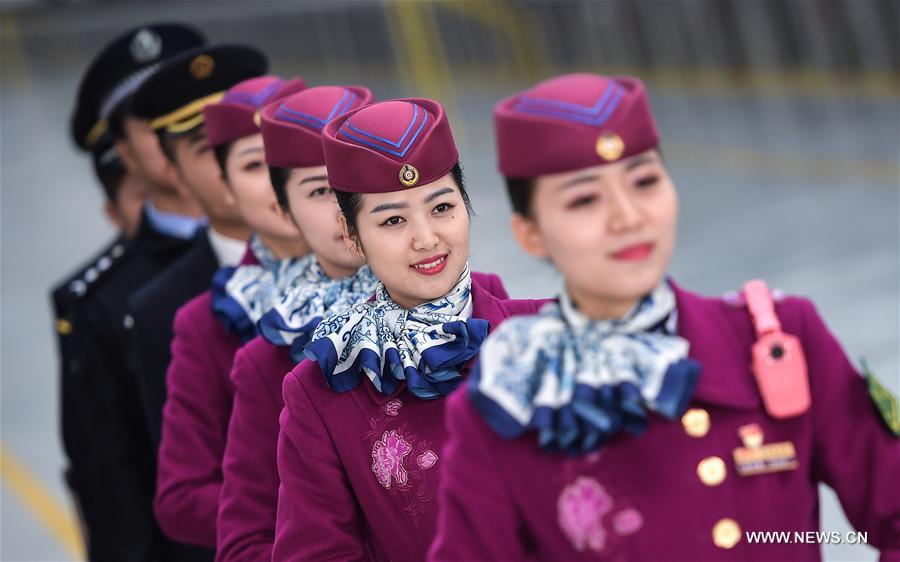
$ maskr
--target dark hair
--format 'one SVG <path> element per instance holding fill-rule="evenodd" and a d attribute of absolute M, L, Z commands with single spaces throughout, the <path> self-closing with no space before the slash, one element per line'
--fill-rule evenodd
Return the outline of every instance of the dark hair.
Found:
<path fill-rule="evenodd" d="M 284 211 L 289 212 L 289 201 L 287 197 L 286 185 L 292 169 L 273 166 L 268 166 L 270 179 L 279 205 Z"/>
<path fill-rule="evenodd" d="M 505 177 L 506 183 L 507 194 L 509 198 L 514 212 L 526 217 L 531 217 L 532 206 L 532 199 L 536 181 L 532 178 L 519 178 Z"/>
<path fill-rule="evenodd" d="M 163 130 L 157 131 L 157 132 L 157 135 L 161 150 L 164 155 L 172 164 L 176 164 L 174 149 L 171 144 L 170 141 L 178 137 Z"/>
<path fill-rule="evenodd" d="M 228 178 L 226 164 L 227 166 L 227 160 L 234 142 L 233 141 L 217 145 L 213 147 L 213 151 L 221 172 L 222 178 L 227 181 Z"/>
<path fill-rule="evenodd" d="M 353 238 L 357 238 L 356 219 L 360 209 L 363 194 L 342 191 L 333 189 L 342 213 L 347 223 L 349 233 Z M 462 168 L 459 162 L 454 164 L 451 174 L 459 189 L 460 193 L 467 211 L 471 215 L 475 214 L 465 187 L 464 178 Z"/>
<path fill-rule="evenodd" d="M 107 129 L 117 138 L 124 136 L 124 122 L 127 117 L 131 115 L 131 110 L 133 103 L 134 96 L 131 95 L 119 102 L 113 110 L 107 117 Z"/>
<path fill-rule="evenodd" d="M 126 170 L 120 160 L 116 157 L 112 157 L 105 159 L 101 156 L 95 156 L 93 160 L 95 173 L 100 183 L 107 200 L 116 204 L 116 199 L 126 174 Z"/>
<path fill-rule="evenodd" d="M 160 145 L 162 151 L 165 157 L 173 164 L 177 164 L 174 151 L 174 147 L 172 145 L 172 141 L 189 136 L 197 132 L 203 125 L 202 123 L 188 130 L 176 133 L 169 132 L 164 129 L 157 130 L 156 132 Z"/>

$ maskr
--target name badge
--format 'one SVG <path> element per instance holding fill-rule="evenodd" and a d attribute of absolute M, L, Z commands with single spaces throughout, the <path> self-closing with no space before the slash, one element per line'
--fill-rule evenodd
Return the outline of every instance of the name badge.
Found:
<path fill-rule="evenodd" d="M 763 444 L 763 436 L 762 431 L 758 424 L 751 424 L 740 427 L 738 432 L 742 439 L 744 446 L 734 449 L 733 456 L 737 473 L 741 476 L 749 476 L 793 470 L 799 466 L 794 445 L 791 441 L 785 441 Z"/>

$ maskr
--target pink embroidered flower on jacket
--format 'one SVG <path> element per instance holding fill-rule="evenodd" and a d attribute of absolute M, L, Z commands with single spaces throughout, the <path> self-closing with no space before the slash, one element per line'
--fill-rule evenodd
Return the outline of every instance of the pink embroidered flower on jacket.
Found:
<path fill-rule="evenodd" d="M 613 526 L 616 533 L 620 535 L 627 535 L 637 532 L 643 525 L 643 518 L 640 512 L 633 508 L 628 508 L 614 515 Z"/>
<path fill-rule="evenodd" d="M 417 457 L 417 462 L 418 466 L 424 469 L 428 469 L 434 466 L 438 459 L 438 455 L 429 449 L 424 452 Z"/>
<path fill-rule="evenodd" d="M 387 489 L 391 488 L 392 480 L 399 485 L 406 484 L 408 475 L 403 466 L 403 459 L 408 455 L 412 448 L 406 440 L 395 431 L 391 430 L 385 432 L 380 440 L 375 442 L 372 452 L 373 463 L 372 468 L 380 484 Z"/>
<path fill-rule="evenodd" d="M 386 415 L 391 416 L 397 416 L 402 405 L 402 401 L 398 399 L 392 399 L 385 404 L 385 411 Z"/>
<path fill-rule="evenodd" d="M 605 548 L 606 533 L 601 520 L 603 515 L 610 511 L 613 501 L 602 486 L 595 479 L 581 476 L 563 490 L 558 499 L 558 523 L 575 549 L 580 552 L 590 549 L 596 552 L 601 552 Z"/>

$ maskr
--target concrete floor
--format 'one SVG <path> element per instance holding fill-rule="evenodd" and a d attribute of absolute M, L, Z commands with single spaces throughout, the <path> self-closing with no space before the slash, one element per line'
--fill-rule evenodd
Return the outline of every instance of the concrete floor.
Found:
<path fill-rule="evenodd" d="M 774 287 L 812 298 L 853 361 L 863 356 L 888 387 L 897 393 L 900 357 L 900 219 L 898 98 L 840 95 L 826 90 L 814 96 L 785 92 L 761 95 L 656 89 L 652 100 L 664 141 L 663 149 L 681 195 L 680 241 L 670 273 L 686 287 L 713 295 L 738 288 L 745 279 L 763 277 Z M 68 138 L 68 118 L 75 84 L 91 51 L 68 52 L 65 64 L 57 62 L 48 69 L 33 63 L 23 70 L 4 63 L 0 93 L 0 229 L 2 329 L 0 344 L 0 438 L 3 448 L 22 463 L 57 506 L 69 505 L 61 476 L 63 463 L 58 426 L 57 364 L 48 288 L 110 237 L 112 231 L 100 214 L 101 196 L 93 181 L 88 160 L 73 151 Z M 464 125 L 463 161 L 477 215 L 472 229 L 472 267 L 501 274 L 513 297 L 546 296 L 559 290 L 560 281 L 550 268 L 529 258 L 517 249 L 507 227 L 508 208 L 494 164 L 490 112 L 493 103 L 512 88 L 458 92 L 453 110 Z M 69 560 L 76 557 L 45 518 L 19 496 L 5 473 L 0 504 L 0 558 L 4 560 Z M 849 528 L 832 491 L 822 488 L 822 530 L 843 531 Z M 876 552 L 865 546 L 827 546 L 822 549 L 827 560 L 875 560 Z M 369 83 L 381 98 L 403 93 L 398 84 Z"/>

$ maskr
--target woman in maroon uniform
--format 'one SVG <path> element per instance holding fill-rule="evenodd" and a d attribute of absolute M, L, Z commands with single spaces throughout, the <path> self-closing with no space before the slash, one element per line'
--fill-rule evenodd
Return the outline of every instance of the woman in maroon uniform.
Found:
<path fill-rule="evenodd" d="M 536 315 L 513 319 L 489 336 L 467 388 L 449 399 L 438 536 L 430 554 L 430 560 L 819 560 L 818 544 L 752 543 L 744 536 L 747 531 L 818 531 L 818 482 L 834 487 L 849 519 L 888 560 L 900 557 L 900 442 L 884 427 L 867 393 L 867 381 L 859 376 L 808 300 L 793 297 L 776 301 L 761 281 L 747 283 L 743 299 L 708 299 L 682 289 L 665 276 L 675 244 L 677 196 L 658 148 L 658 138 L 642 83 L 634 78 L 575 74 L 552 79 L 498 103 L 495 113 L 499 158 L 516 214 L 513 221 L 517 241 L 529 253 L 552 261 L 566 282 L 563 295 Z M 869 386 L 882 396 L 876 381 L 869 377 Z"/>
<path fill-rule="evenodd" d="M 295 226 L 278 214 L 264 159 L 261 135 L 253 115 L 267 103 L 303 89 L 305 85 L 301 79 L 283 80 L 271 75 L 244 80 L 227 90 L 219 101 L 204 107 L 206 142 L 196 150 L 214 150 L 223 176 L 242 218 L 254 232 L 240 266 L 221 268 L 214 277 L 212 288 L 191 300 L 180 309 L 175 317 L 171 360 L 166 375 L 166 396 L 158 461 L 157 484 L 154 509 L 159 524 L 168 536 L 187 543 L 214 548 L 216 542 L 215 527 L 222 476 L 221 466 L 233 390 L 229 378 L 234 352 L 255 332 L 255 320 L 273 305 L 280 291 L 298 277 L 304 263 L 296 257 L 308 253 L 308 246 Z"/>
<path fill-rule="evenodd" d="M 462 381 L 485 336 L 509 316 L 534 312 L 539 302 L 497 299 L 469 269 L 469 206 L 451 130 L 442 107 L 429 99 L 404 99 L 378 103 L 345 114 L 325 126 L 323 143 L 329 183 L 338 198 L 345 237 L 381 281 L 372 299 L 321 322 L 305 352 L 308 357 L 284 379 L 284 404 L 278 448 L 278 467 L 281 480 L 273 560 L 423 560 L 434 533 L 441 447 L 447 434 L 442 419 L 446 396 Z"/>

